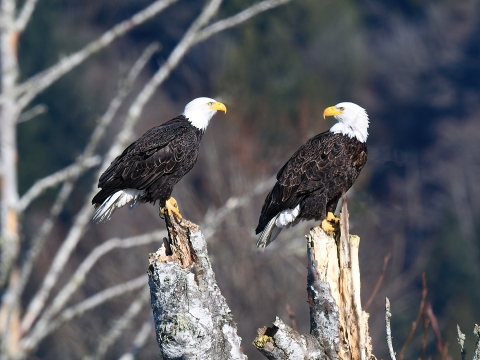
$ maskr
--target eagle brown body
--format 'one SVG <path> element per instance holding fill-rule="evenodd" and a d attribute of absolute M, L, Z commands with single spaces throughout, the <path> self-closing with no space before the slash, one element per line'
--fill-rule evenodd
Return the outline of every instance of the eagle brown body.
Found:
<path fill-rule="evenodd" d="M 125 149 L 122 154 L 117 157 L 100 177 L 98 185 L 102 190 L 93 198 L 92 203 L 97 206 L 101 204 L 110 196 L 120 190 L 129 189 L 143 190 L 143 194 L 138 196 L 137 202 L 160 202 L 160 206 L 164 208 L 166 200 L 170 198 L 174 186 L 185 174 L 191 170 L 196 162 L 201 141 L 204 132 L 191 124 L 185 117 L 181 115 L 161 125 L 148 130 L 145 134 Z"/>
<path fill-rule="evenodd" d="M 342 134 L 327 131 L 312 138 L 299 148 L 277 174 L 277 181 L 272 190 L 268 195 L 263 206 L 259 222 L 256 231 L 257 235 L 263 230 L 270 220 L 283 210 L 292 209 L 300 205 L 299 218 L 306 220 L 314 219 L 318 221 L 326 218 L 327 212 L 334 212 L 338 201 L 341 197 L 355 182 L 367 160 L 367 149 L 366 144 Z"/>

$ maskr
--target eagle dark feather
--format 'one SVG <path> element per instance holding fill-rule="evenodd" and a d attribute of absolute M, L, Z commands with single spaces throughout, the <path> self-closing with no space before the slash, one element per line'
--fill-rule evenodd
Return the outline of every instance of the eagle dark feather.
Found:
<path fill-rule="evenodd" d="M 314 219 L 318 221 L 325 219 L 328 212 L 334 212 L 339 199 L 354 183 L 367 160 L 367 148 L 365 143 L 340 133 L 334 133 L 329 130 L 312 138 L 299 148 L 277 174 L 277 181 L 271 192 L 267 195 L 256 230 L 257 234 L 263 231 L 270 221 L 283 211 L 300 205 L 300 212 L 297 218 L 307 220 Z"/>
<path fill-rule="evenodd" d="M 128 189 L 134 189 L 143 191 L 138 200 L 140 202 L 150 202 L 154 203 L 158 200 L 161 206 L 165 206 L 165 202 L 171 195 L 174 186 L 196 163 L 199 148 L 204 131 L 192 125 L 185 116 L 181 115 L 163 124 L 150 129 L 141 137 L 125 149 L 122 154 L 115 159 L 100 178 L 98 186 L 103 189 L 93 198 L 92 203 L 97 207 L 119 190 Z"/>

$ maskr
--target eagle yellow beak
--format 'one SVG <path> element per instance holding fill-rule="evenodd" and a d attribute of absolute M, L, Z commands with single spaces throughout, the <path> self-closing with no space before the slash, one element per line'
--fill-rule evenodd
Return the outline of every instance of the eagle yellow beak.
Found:
<path fill-rule="evenodd" d="M 215 102 L 209 107 L 213 110 L 222 111 L 225 113 L 227 112 L 226 106 L 223 103 L 219 102 Z"/>
<path fill-rule="evenodd" d="M 325 120 L 326 115 L 327 116 L 332 116 L 341 114 L 343 113 L 334 106 L 331 106 L 327 108 L 324 110 L 323 116 Z"/>

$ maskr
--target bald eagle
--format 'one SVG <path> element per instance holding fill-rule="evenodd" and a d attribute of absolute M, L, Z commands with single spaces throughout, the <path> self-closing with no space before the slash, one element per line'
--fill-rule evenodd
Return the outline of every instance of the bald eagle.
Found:
<path fill-rule="evenodd" d="M 301 220 L 311 220 L 322 221 L 322 228 L 326 231 L 335 231 L 338 227 L 338 219 L 333 215 L 339 199 L 354 183 L 367 160 L 367 149 L 366 142 L 368 135 L 369 120 L 366 111 L 358 105 L 348 102 L 343 102 L 324 110 L 324 116 L 333 116 L 338 121 L 330 130 L 317 135 L 309 140 L 297 150 L 277 174 L 277 181 L 264 203 L 256 230 L 256 234 L 260 234 L 256 247 L 265 247 L 276 238 L 282 229 L 294 226 Z"/>
<path fill-rule="evenodd" d="M 149 130 L 124 150 L 110 165 L 100 177 L 98 185 L 101 189 L 93 198 L 92 203 L 96 209 L 93 218 L 96 222 L 108 221 L 115 210 L 127 204 L 132 207 L 140 203 L 154 203 L 159 201 L 162 214 L 166 209 L 173 212 L 177 217 L 181 218 L 175 199 L 170 197 L 174 186 L 184 175 L 190 171 L 196 162 L 201 140 L 212 116 L 218 111 L 226 111 L 226 106 L 222 103 L 210 98 L 202 97 L 193 100 L 186 105 L 183 114 Z"/>

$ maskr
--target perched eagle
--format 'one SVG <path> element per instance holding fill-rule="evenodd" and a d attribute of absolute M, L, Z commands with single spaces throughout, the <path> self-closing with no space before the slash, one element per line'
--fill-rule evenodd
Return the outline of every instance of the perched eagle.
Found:
<path fill-rule="evenodd" d="M 131 208 L 140 203 L 153 203 L 159 201 L 162 214 L 167 209 L 181 218 L 175 199 L 171 198 L 174 185 L 187 173 L 191 170 L 196 161 L 201 140 L 212 116 L 218 111 L 226 111 L 226 106 L 222 103 L 210 98 L 202 97 L 193 100 L 186 105 L 183 114 L 149 130 L 142 136 L 125 149 L 122 154 L 115 159 L 101 176 L 98 185 L 101 189 L 93 198 L 92 203 L 96 209 L 93 219 L 98 222 L 109 220 L 113 212 L 118 208 L 128 204 Z"/>
<path fill-rule="evenodd" d="M 343 102 L 325 109 L 324 116 L 334 116 L 337 122 L 330 130 L 317 135 L 309 140 L 297 150 L 277 174 L 277 181 L 264 203 L 256 230 L 256 234 L 261 233 L 257 242 L 257 247 L 265 247 L 276 238 L 282 229 L 294 226 L 301 220 L 311 220 L 322 221 L 322 228 L 326 231 L 334 231 L 338 225 L 338 219 L 333 215 L 339 199 L 354 183 L 367 160 L 367 149 L 366 142 L 368 135 L 369 120 L 366 111 L 358 105 L 348 102 Z"/>

